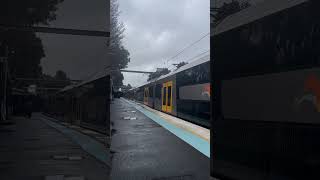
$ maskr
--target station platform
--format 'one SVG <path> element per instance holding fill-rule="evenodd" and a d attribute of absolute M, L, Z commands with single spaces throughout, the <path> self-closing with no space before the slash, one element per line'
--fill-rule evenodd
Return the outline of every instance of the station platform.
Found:
<path fill-rule="evenodd" d="M 210 179 L 209 173 L 210 171 L 209 142 L 205 138 L 191 132 L 180 126 L 165 119 L 166 118 L 147 108 L 126 99 L 115 99 L 111 105 L 112 138 L 111 143 L 111 152 L 113 150 L 111 176 L 111 180 L 189 180 L 205 180 Z"/>
<path fill-rule="evenodd" d="M 20 117 L 13 117 L 11 125 L 0 126 L 0 179 L 21 180 L 71 180 L 105 180 L 109 179 L 111 167 L 108 164 L 108 151 L 102 143 L 93 138 L 94 132 L 91 137 L 73 128 L 65 126 L 54 121 L 53 119 L 39 113 L 33 115 L 31 119 Z M 100 136 L 96 135 L 97 139 Z"/>
<path fill-rule="evenodd" d="M 147 110 L 144 111 L 149 111 L 155 114 L 160 118 L 175 126 L 180 128 L 197 136 L 198 136 L 203 139 L 209 143 L 210 143 L 210 130 L 206 128 L 200 126 L 184 120 L 170 115 L 151 108 L 143 104 L 134 102 L 133 101 L 129 101 L 129 103 L 134 104 L 132 105 L 136 107 L 139 109 L 139 106 Z M 209 158 L 210 156 L 209 152 L 205 152 L 205 156 L 206 154 Z M 142 111 L 143 112 L 144 112 L 143 109 L 140 108 Z M 210 148 L 208 147 L 203 147 L 206 148 Z"/>

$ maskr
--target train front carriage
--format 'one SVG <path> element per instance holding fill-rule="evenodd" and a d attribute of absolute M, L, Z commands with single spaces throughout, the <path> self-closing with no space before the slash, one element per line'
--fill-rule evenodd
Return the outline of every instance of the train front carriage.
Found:
<path fill-rule="evenodd" d="M 135 100 L 139 102 L 143 102 L 144 100 L 144 92 L 143 87 L 139 87 L 139 89 L 138 87 L 135 93 Z"/>

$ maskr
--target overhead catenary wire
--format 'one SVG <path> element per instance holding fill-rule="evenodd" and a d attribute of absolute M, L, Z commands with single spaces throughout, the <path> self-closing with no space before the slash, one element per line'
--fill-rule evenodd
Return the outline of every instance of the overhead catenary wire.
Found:
<path fill-rule="evenodd" d="M 170 65 L 168 64 L 169 62 L 170 61 L 176 57 L 181 54 L 186 50 L 199 42 L 210 34 L 210 32 L 209 32 L 205 34 L 195 41 L 188 45 L 182 49 L 176 54 L 170 58 L 166 61 L 163 61 L 164 68 L 166 68 L 170 70 L 169 67 Z"/>
<path fill-rule="evenodd" d="M 210 51 L 210 49 L 205 51 L 201 53 L 200 53 L 193 57 L 187 60 L 188 63 L 192 60 Z"/>
<path fill-rule="evenodd" d="M 189 48 L 193 46 L 209 35 L 210 35 L 210 32 L 209 32 L 205 34 L 195 41 L 188 45 L 182 49 L 176 54 L 170 58 L 166 61 L 163 61 L 164 68 L 166 68 L 171 71 L 176 67 L 170 68 L 168 67 L 171 66 L 167 63 L 170 63 L 168 62 L 172 60 L 184 52 Z M 205 53 L 209 51 L 209 50 L 206 51 L 201 53 L 189 59 L 187 62 Z"/>
<path fill-rule="evenodd" d="M 198 57 L 205 54 L 211 50 L 209 49 L 210 50 L 205 50 L 205 51 L 200 53 L 196 55 L 191 58 L 189 58 L 188 60 L 184 61 L 188 63 L 193 62 L 191 61 Z M 167 68 L 171 71 L 174 70 L 175 68 L 175 67 L 173 64 L 172 66 L 174 66 L 174 67 L 172 67 L 171 69 Z"/>
<path fill-rule="evenodd" d="M 187 46 L 181 50 L 176 54 L 167 60 L 167 63 L 182 53 L 187 49 L 191 47 L 197 43 L 199 42 L 210 34 L 210 33 L 211 32 L 207 33 L 206 34 L 202 36 L 198 39 Z"/>

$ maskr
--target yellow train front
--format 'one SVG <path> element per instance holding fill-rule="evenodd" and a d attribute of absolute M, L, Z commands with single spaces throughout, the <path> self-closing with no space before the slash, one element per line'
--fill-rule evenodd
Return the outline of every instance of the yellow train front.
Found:
<path fill-rule="evenodd" d="M 133 99 L 155 109 L 194 123 L 206 127 L 210 127 L 210 56 L 208 55 L 181 67 L 179 69 L 141 86 L 132 91 Z"/>

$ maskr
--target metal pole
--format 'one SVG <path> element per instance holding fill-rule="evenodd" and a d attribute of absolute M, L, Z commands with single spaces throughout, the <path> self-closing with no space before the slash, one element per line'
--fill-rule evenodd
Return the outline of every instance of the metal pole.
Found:
<path fill-rule="evenodd" d="M 151 74 L 155 72 L 146 71 L 132 70 L 130 70 L 120 69 L 121 72 L 125 72 L 136 73 L 140 73 Z"/>
<path fill-rule="evenodd" d="M 73 29 L 59 28 L 45 27 L 35 26 L 17 25 L 1 24 L 0 22 L 0 29 L 9 30 L 29 31 L 33 32 L 46 33 L 60 34 L 75 35 L 87 36 L 106 37 L 110 37 L 110 32 L 106 31 L 101 31 L 87 30 Z"/>
<path fill-rule="evenodd" d="M 4 58 L 1 58 L 0 60 L 1 60 L 0 64 L 1 62 L 0 76 L 1 80 L 0 85 L 1 90 L 4 90 Z M 0 122 L 3 122 L 4 118 L 3 113 L 3 104 L 4 92 L 1 91 L 0 100 Z"/>
<path fill-rule="evenodd" d="M 7 66 L 8 50 L 8 46 L 5 46 L 5 55 L 3 59 L 3 64 L 2 68 L 3 72 L 3 99 L 1 103 L 1 122 L 4 122 L 7 118 L 7 96 L 6 98 L 7 94 Z"/>
<path fill-rule="evenodd" d="M 6 46 L 5 53 L 4 68 L 5 69 L 4 72 L 5 73 L 4 76 L 5 76 L 4 79 L 5 80 L 4 83 L 4 119 L 5 117 L 4 121 L 5 120 L 9 119 L 7 117 L 7 105 L 8 107 L 7 102 L 7 85 L 8 79 L 7 81 L 8 77 L 8 57 L 9 53 L 8 46 Z"/>

